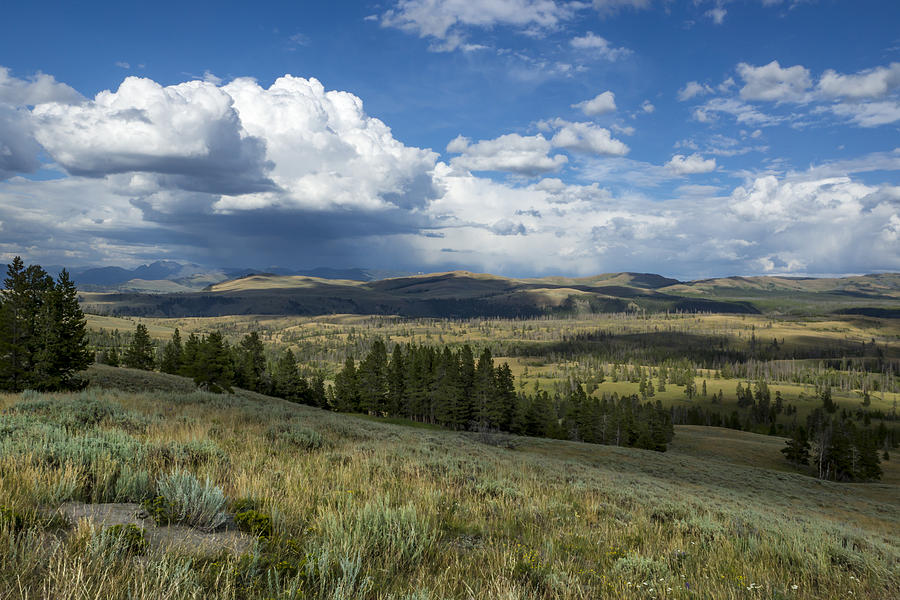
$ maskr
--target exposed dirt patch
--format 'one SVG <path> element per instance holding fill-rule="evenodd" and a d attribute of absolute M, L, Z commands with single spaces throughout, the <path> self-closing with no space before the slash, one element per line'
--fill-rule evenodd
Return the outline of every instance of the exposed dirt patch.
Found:
<path fill-rule="evenodd" d="M 64 503 L 58 511 L 73 523 L 83 519 L 89 520 L 97 527 L 108 527 L 121 524 L 133 524 L 145 529 L 145 536 L 152 549 L 169 550 L 198 555 L 207 555 L 216 554 L 224 550 L 236 554 L 250 552 L 257 538 L 237 530 L 232 519 L 228 520 L 223 530 L 208 533 L 180 525 L 157 526 L 154 520 L 147 515 L 139 504 L 131 503 L 116 503 L 88 504 L 76 502 Z"/>

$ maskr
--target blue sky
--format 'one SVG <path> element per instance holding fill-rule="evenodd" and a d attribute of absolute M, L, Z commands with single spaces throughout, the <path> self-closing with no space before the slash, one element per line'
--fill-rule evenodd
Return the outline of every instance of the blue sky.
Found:
<path fill-rule="evenodd" d="M 46 264 L 136 264 L 157 259 L 183 260 L 212 266 L 355 267 L 424 271 L 462 268 L 512 275 L 587 274 L 622 270 L 651 271 L 683 278 L 738 274 L 839 274 L 900 269 L 900 5 L 896 2 L 595 0 L 587 3 L 540 0 L 391 0 L 386 2 L 204 3 L 40 4 L 5 7 L 0 33 L 0 259 L 18 254 Z"/>

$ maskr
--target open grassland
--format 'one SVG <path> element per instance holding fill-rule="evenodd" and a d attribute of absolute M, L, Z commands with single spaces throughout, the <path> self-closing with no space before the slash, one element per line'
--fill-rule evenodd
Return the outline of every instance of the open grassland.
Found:
<path fill-rule="evenodd" d="M 604 331 L 615 338 L 613 350 L 620 364 L 645 367 L 649 361 L 631 357 L 652 351 L 657 360 L 690 356 L 720 343 L 734 353 L 770 352 L 771 358 L 790 361 L 792 356 L 864 356 L 900 357 L 900 320 L 859 317 L 781 317 L 754 315 L 684 314 L 639 315 L 621 313 L 565 318 L 451 320 L 351 315 L 304 317 L 244 315 L 224 317 L 166 319 L 124 318 L 88 315 L 89 328 L 95 330 L 131 332 L 138 321 L 148 326 L 151 336 L 162 342 L 170 337 L 177 326 L 183 333 L 221 331 L 234 343 L 250 331 L 256 331 L 273 353 L 289 347 L 304 366 L 331 380 L 348 355 L 360 360 L 378 337 L 390 346 L 394 343 L 457 346 L 470 343 L 476 351 L 489 346 L 499 363 L 508 362 L 520 390 L 531 393 L 537 386 L 548 391 L 567 386 L 571 380 L 594 381 L 593 394 L 638 394 L 637 382 L 612 381 L 612 359 L 598 360 L 591 358 L 592 347 L 575 347 L 570 340 Z M 699 391 L 705 379 L 709 395 L 686 398 L 683 386 L 670 385 L 653 397 L 667 406 L 700 407 L 729 413 L 735 407 L 737 383 L 748 384 L 745 379 L 719 379 L 713 369 L 699 369 L 695 382 Z M 801 418 L 818 405 L 813 384 L 770 383 L 770 388 L 796 407 Z M 872 392 L 870 409 L 891 412 L 900 398 L 900 394 L 888 391 Z M 842 408 L 857 409 L 863 396 L 860 389 L 834 389 L 835 400 Z M 721 390 L 724 395 L 724 405 L 712 405 L 711 396 Z M 815 357 L 793 362 L 817 366 Z M 600 368 L 607 374 L 602 382 L 598 377 Z M 774 340 L 778 349 L 769 352 Z"/>
<path fill-rule="evenodd" d="M 0 395 L 0 505 L 8 509 L 0 530 L 0 598 L 364 598 L 368 599 L 673 598 L 895 598 L 900 584 L 900 486 L 892 462 L 882 483 L 849 485 L 820 481 L 784 470 L 767 458 L 783 440 L 739 432 L 680 427 L 669 453 L 508 436 L 448 432 L 340 415 L 247 393 L 220 396 L 178 390 L 179 379 L 140 373 L 142 387 L 169 390 L 138 393 L 93 389 L 77 394 Z M 271 519 L 273 532 L 245 553 L 215 553 L 153 547 L 144 554 L 99 542 L 104 534 L 84 522 L 67 525 L 48 516 L 62 501 L 134 502 L 156 495 L 155 480 L 175 469 L 187 470 L 222 487 L 231 513 L 243 501 Z M 105 377 L 126 381 L 133 373 L 122 368 Z M 17 527 L 10 514 L 23 516 Z"/>
<path fill-rule="evenodd" d="M 613 335 L 627 335 L 668 333 L 728 338 L 736 349 L 746 349 L 752 343 L 769 344 L 776 339 L 786 357 L 804 351 L 838 349 L 873 343 L 887 352 L 889 356 L 899 355 L 900 320 L 859 317 L 779 317 L 758 315 L 676 314 L 644 315 L 617 313 L 564 318 L 506 319 L 412 319 L 388 316 L 334 315 L 306 317 L 251 315 L 157 319 L 87 315 L 91 329 L 130 331 L 138 321 L 148 326 L 152 337 L 167 338 L 177 326 L 184 332 L 222 331 L 235 339 L 251 331 L 258 331 L 267 340 L 301 351 L 309 347 L 323 354 L 333 351 L 354 352 L 361 347 L 366 348 L 377 336 L 389 342 L 423 344 L 427 343 L 489 345 L 501 348 L 534 345 L 549 354 L 559 350 L 560 343 L 575 336 L 603 331 Z"/>

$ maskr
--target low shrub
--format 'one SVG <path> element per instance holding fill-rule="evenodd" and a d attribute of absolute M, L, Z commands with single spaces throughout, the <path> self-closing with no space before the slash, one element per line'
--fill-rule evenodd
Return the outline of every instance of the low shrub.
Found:
<path fill-rule="evenodd" d="M 670 575 L 669 565 L 665 562 L 648 557 L 632 554 L 618 559 L 613 566 L 612 573 L 620 578 L 635 581 L 654 580 L 667 577 Z"/>
<path fill-rule="evenodd" d="M 284 423 L 270 426 L 266 432 L 266 437 L 269 441 L 280 442 L 308 451 L 316 450 L 324 446 L 325 442 L 323 437 L 316 431 L 302 426 L 295 423 Z"/>
<path fill-rule="evenodd" d="M 235 522 L 240 530 L 263 538 L 271 537 L 273 530 L 272 521 L 270 516 L 262 512 L 251 509 L 236 513 L 234 518 Z"/>
<path fill-rule="evenodd" d="M 183 471 L 175 471 L 160 478 L 157 482 L 158 496 L 146 504 L 145 508 L 160 524 L 181 523 L 205 531 L 212 531 L 225 524 L 226 516 L 224 511 L 225 499 L 223 491 L 212 483 L 208 477 L 203 484 L 191 474 Z"/>
<path fill-rule="evenodd" d="M 121 524 L 114 525 L 103 530 L 100 544 L 113 551 L 137 555 L 145 555 L 149 546 L 145 534 L 145 530 L 133 524 Z"/>
<path fill-rule="evenodd" d="M 16 533 L 23 530 L 28 522 L 25 516 L 11 508 L 6 506 L 0 506 L 0 525 L 8 527 L 13 533 Z"/>

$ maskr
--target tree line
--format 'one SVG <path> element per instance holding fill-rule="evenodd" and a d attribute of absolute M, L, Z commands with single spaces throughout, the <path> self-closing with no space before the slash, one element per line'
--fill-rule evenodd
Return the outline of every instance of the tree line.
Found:
<path fill-rule="evenodd" d="M 83 388 L 87 383 L 76 375 L 93 363 L 93 354 L 88 346 L 86 335 L 86 319 L 78 304 L 77 291 L 66 270 L 62 270 L 55 281 L 40 265 L 26 266 L 18 255 L 7 267 L 4 289 L 0 290 L 0 390 L 18 392 L 27 389 L 43 391 L 71 390 Z"/>
<path fill-rule="evenodd" d="M 295 354 L 286 348 L 275 361 L 266 361 L 264 345 L 256 332 L 247 333 L 238 344 L 230 345 L 218 331 L 200 336 L 192 333 L 184 340 L 178 329 L 158 354 L 145 325 L 139 324 L 120 357 L 116 348 L 106 350 L 100 359 L 104 363 L 192 377 L 201 389 L 224 393 L 238 387 L 334 411 L 403 418 L 459 430 L 490 431 L 627 446 L 664 451 L 673 434 L 672 418 L 660 403 L 641 403 L 638 396 L 605 395 L 599 398 L 586 393 L 584 385 L 574 383 L 566 394 L 552 394 L 539 390 L 532 394 L 515 393 L 515 378 L 507 364 L 495 366 L 490 349 L 484 349 L 477 360 L 468 344 L 455 351 L 448 347 L 395 344 L 389 356 L 384 342 L 376 339 L 367 355 L 359 362 L 349 356 L 329 386 L 320 374 L 302 377 Z"/>
<path fill-rule="evenodd" d="M 599 398 L 587 394 L 583 385 L 575 382 L 566 394 L 551 394 L 538 389 L 534 394 L 516 393 L 514 377 L 507 363 L 496 366 L 489 348 L 483 349 L 477 361 L 470 346 L 465 345 L 455 351 L 448 346 L 434 347 L 425 345 L 395 344 L 389 357 L 385 343 L 377 339 L 368 354 L 358 363 L 349 357 L 328 392 L 330 404 L 336 410 L 405 418 L 461 430 L 492 431 L 643 448 L 664 451 L 673 434 L 672 419 L 660 403 L 641 403 L 637 396 L 605 395 Z"/>
<path fill-rule="evenodd" d="M 101 362 L 111 365 L 147 370 L 158 370 L 164 373 L 192 378 L 200 389 L 217 393 L 230 392 L 236 387 L 301 403 L 327 408 L 324 380 L 319 374 L 308 379 L 302 376 L 294 353 L 289 349 L 284 350 L 273 364 L 267 361 L 263 343 L 256 331 L 244 336 L 239 343 L 231 346 L 218 330 L 202 336 L 192 332 L 184 340 L 177 328 L 159 353 L 145 325 L 138 323 L 129 343 L 120 353 L 115 347 L 107 349 L 101 356 Z"/>

